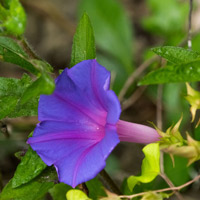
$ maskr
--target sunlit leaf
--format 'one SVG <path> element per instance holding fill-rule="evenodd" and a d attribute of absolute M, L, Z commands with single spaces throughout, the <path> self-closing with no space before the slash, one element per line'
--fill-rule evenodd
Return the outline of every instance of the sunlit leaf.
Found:
<path fill-rule="evenodd" d="M 186 82 L 187 92 L 187 96 L 185 97 L 188 102 L 189 102 L 191 106 L 190 109 L 192 116 L 192 121 L 194 121 L 196 114 L 197 109 L 200 109 L 200 92 L 195 90 L 187 83 Z"/>
<path fill-rule="evenodd" d="M 156 193 L 152 191 L 153 192 L 149 192 L 142 196 L 141 200 L 164 200 L 166 197 L 167 199 L 174 193 L 169 194 L 165 193 Z"/>
<path fill-rule="evenodd" d="M 80 190 L 76 189 L 72 189 L 68 191 L 66 195 L 67 199 L 68 200 L 92 200 L 90 199 L 89 199 L 85 193 Z"/>
<path fill-rule="evenodd" d="M 142 165 L 142 169 L 141 176 L 130 176 L 128 179 L 128 185 L 130 190 L 132 191 L 134 187 L 138 182 L 147 183 L 152 181 L 160 172 L 160 155 L 159 144 L 157 143 L 153 143 L 144 147 L 143 150 L 145 157 L 143 160 Z"/>

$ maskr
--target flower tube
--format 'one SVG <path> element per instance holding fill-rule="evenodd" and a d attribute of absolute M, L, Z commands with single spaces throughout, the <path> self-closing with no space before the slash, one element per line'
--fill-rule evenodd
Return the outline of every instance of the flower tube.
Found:
<path fill-rule="evenodd" d="M 95 177 L 106 165 L 105 161 L 111 152 L 120 141 L 120 140 L 141 143 L 151 143 L 159 140 L 159 136 L 155 129 L 142 125 L 126 122 L 119 120 L 121 111 L 119 102 L 117 97 L 113 91 L 109 90 L 110 82 L 110 73 L 94 59 L 92 60 L 86 60 L 79 63 L 70 69 L 66 69 L 61 73 L 56 80 L 56 88 L 52 95 L 40 95 L 38 111 L 38 118 L 40 122 L 35 129 L 32 137 L 28 139 L 27 143 L 31 145 L 32 148 L 48 166 L 54 165 L 57 171 L 60 182 L 63 182 L 74 187 L 79 184 L 87 181 Z"/>

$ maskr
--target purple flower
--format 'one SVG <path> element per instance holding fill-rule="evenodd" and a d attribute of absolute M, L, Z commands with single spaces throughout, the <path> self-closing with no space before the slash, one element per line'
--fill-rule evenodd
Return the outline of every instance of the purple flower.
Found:
<path fill-rule="evenodd" d="M 74 187 L 79 184 L 95 177 L 106 165 L 105 160 L 120 140 L 125 141 L 144 143 L 150 143 L 158 140 L 159 136 L 155 129 L 146 126 L 125 122 L 118 119 L 121 113 L 120 104 L 114 92 L 109 90 L 110 78 L 110 73 L 95 60 L 86 60 L 76 65 L 70 69 L 65 69 L 62 73 L 56 80 L 56 89 L 52 95 L 41 95 L 39 103 L 38 118 L 40 122 L 35 129 L 32 137 L 27 141 L 47 165 L 54 165 L 57 171 L 60 182 L 63 182 Z"/>

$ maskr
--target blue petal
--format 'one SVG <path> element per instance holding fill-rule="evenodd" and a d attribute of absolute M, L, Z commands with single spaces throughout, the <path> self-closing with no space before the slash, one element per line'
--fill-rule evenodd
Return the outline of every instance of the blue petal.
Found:
<path fill-rule="evenodd" d="M 68 71 L 68 75 L 73 81 L 88 98 L 95 107 L 102 110 L 102 109 L 107 112 L 107 123 L 114 124 L 119 120 L 120 112 L 121 114 L 120 104 L 117 97 L 113 91 L 107 90 L 109 89 L 110 79 L 110 72 L 105 69 L 104 67 L 97 63 L 98 62 L 94 59 L 95 60 L 87 60 L 83 61 L 76 65 Z"/>
<path fill-rule="evenodd" d="M 104 125 L 106 122 L 106 113 L 104 110 L 100 110 L 96 108 L 93 104 L 91 104 L 89 100 L 85 95 L 73 82 L 69 77 L 67 74 L 67 70 L 65 70 L 58 78 L 56 84 L 56 88 L 53 94 L 51 95 L 41 95 L 39 103 L 38 116 L 39 121 L 49 120 L 56 121 L 69 121 L 67 120 L 76 121 L 89 121 L 87 120 L 93 121 L 99 124 Z"/>
<path fill-rule="evenodd" d="M 61 75 L 56 80 L 56 89 L 52 95 L 41 95 L 39 103 L 39 121 L 41 121 L 34 130 L 33 137 L 29 138 L 28 142 L 31 146 L 48 166 L 54 164 L 58 172 L 59 180 L 75 187 L 78 184 L 88 180 L 96 176 L 105 166 L 105 160 L 119 141 L 115 126 L 121 112 L 119 102 L 113 91 L 109 90 L 110 78 L 110 73 L 103 67 L 96 62 L 96 60 L 87 60 L 78 64 L 69 70 L 65 69 Z"/>
<path fill-rule="evenodd" d="M 110 73 L 103 67 L 96 62 L 96 60 L 87 60 L 78 64 L 69 70 L 65 69 L 61 75 L 57 78 L 56 83 L 56 88 L 53 95 L 41 95 L 39 103 L 39 121 L 48 120 L 65 120 L 69 119 L 69 116 L 74 117 L 88 121 L 88 117 L 97 123 L 103 125 L 107 122 L 107 123 L 114 124 L 118 121 L 121 111 L 119 102 L 116 96 L 113 91 L 108 90 L 109 86 L 110 78 Z"/>
<path fill-rule="evenodd" d="M 66 127 L 59 128 L 59 131 L 55 134 L 54 130 L 49 134 L 47 126 L 50 122 L 46 123 L 42 123 L 39 127 L 36 128 L 36 132 L 42 130 L 42 134 L 31 138 L 29 138 L 28 142 L 31 146 L 38 154 L 46 164 L 50 166 L 50 165 L 54 164 L 58 172 L 59 180 L 74 187 L 80 183 L 87 181 L 96 176 L 105 166 L 105 160 L 113 149 L 119 142 L 115 127 L 106 127 L 106 129 L 97 129 L 90 132 L 90 130 L 83 132 L 78 131 L 74 133 L 69 130 L 64 130 L 64 132 L 60 132 L 63 128 L 65 129 Z M 98 138 L 96 137 L 100 134 L 102 135 Z M 44 130 L 48 131 L 44 134 Z M 49 131 L 51 128 L 49 126 Z M 42 128 L 40 127 L 45 126 Z"/>
<path fill-rule="evenodd" d="M 119 140 L 116 131 L 107 129 L 106 132 L 105 136 L 101 141 L 101 142 L 94 144 L 82 151 L 77 152 L 71 155 L 71 157 L 67 157 L 55 164 L 56 167 L 60 175 L 59 179 L 60 181 L 73 186 L 74 187 L 79 184 L 83 182 L 85 182 L 93 178 L 104 168 L 106 164 L 105 161 L 106 159 L 113 149 L 119 142 Z M 71 163 L 73 156 L 77 156 L 77 158 L 75 162 Z M 66 167 L 68 163 L 70 163 L 70 165 L 67 169 Z"/>

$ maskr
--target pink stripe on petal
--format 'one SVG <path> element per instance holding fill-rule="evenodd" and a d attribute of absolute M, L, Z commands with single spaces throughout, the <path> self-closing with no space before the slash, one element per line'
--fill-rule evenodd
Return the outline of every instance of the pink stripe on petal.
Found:
<path fill-rule="evenodd" d="M 66 131 L 62 133 L 58 133 L 50 134 L 50 133 L 46 135 L 37 136 L 29 138 L 27 142 L 29 143 L 27 144 L 36 143 L 37 143 L 49 141 L 69 139 L 73 139 L 82 140 L 80 139 L 89 140 L 95 140 L 97 142 L 101 140 L 104 136 L 105 135 L 105 131 L 103 130 L 101 131 L 94 131 L 93 133 L 89 132 L 85 132 L 81 133 L 76 131 Z"/>
<path fill-rule="evenodd" d="M 127 122 L 125 121 L 119 120 L 116 125 L 117 129 L 117 131 L 120 141 L 131 142 L 138 143 L 142 143 L 146 144 L 151 143 L 158 141 L 160 137 L 156 130 L 152 128 L 147 126 L 134 123 Z"/>

